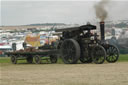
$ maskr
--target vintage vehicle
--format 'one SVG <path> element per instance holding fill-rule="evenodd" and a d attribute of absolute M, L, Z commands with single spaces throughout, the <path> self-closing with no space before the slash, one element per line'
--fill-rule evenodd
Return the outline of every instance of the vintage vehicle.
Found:
<path fill-rule="evenodd" d="M 119 57 L 119 51 L 117 47 L 113 45 L 107 43 L 105 39 L 104 32 L 104 22 L 100 22 L 101 38 L 102 39 L 99 39 L 99 35 L 96 33 L 91 33 L 92 30 L 96 30 L 96 26 L 89 24 L 77 27 L 66 28 L 62 29 L 58 29 L 54 30 L 59 34 L 60 38 L 57 42 L 58 44 L 55 45 L 54 43 L 42 46 L 37 49 L 30 47 L 26 47 L 26 45 L 25 43 L 23 44 L 24 50 L 20 50 L 16 51 L 16 47 L 15 42 L 12 46 L 14 51 L 12 52 L 7 52 L 6 54 L 9 56 L 11 56 L 11 59 L 12 63 L 16 64 L 18 59 L 19 60 L 26 59 L 28 63 L 32 63 L 33 61 L 38 64 L 41 63 L 42 58 L 45 57 L 49 58 L 52 63 L 56 63 L 57 61 L 57 56 L 60 56 L 62 59 L 64 63 L 69 64 L 75 64 L 79 60 L 83 63 L 89 63 L 93 62 L 97 64 L 101 64 L 104 63 L 105 60 L 110 63 L 113 63 L 117 61 Z"/>
<path fill-rule="evenodd" d="M 13 43 L 12 48 L 13 46 L 13 52 L 6 52 L 6 56 L 7 55 L 11 57 L 11 61 L 13 64 L 17 64 L 17 61 L 20 60 L 25 60 L 29 63 L 33 63 L 33 62 L 37 64 L 39 64 L 43 61 L 41 60 L 48 60 L 46 61 L 50 60 L 52 64 L 53 63 L 56 63 L 57 61 L 57 53 L 58 55 L 57 51 L 58 52 L 56 48 L 52 45 L 46 45 L 39 47 L 38 48 L 38 49 L 33 48 L 35 47 L 27 47 L 25 42 L 24 44 L 23 42 L 23 45 L 24 49 L 20 50 L 16 50 L 16 43 Z"/>
<path fill-rule="evenodd" d="M 101 38 L 102 39 L 98 39 L 98 37 L 97 33 L 92 34 L 91 32 L 92 30 L 96 30 L 96 26 L 89 24 L 77 27 L 66 28 L 60 29 L 56 29 L 56 32 L 62 32 L 62 36 L 60 38 L 59 43 L 57 49 L 60 50 L 60 55 L 64 63 L 69 64 L 75 64 L 79 60 L 83 63 L 89 63 L 93 62 L 97 64 L 102 64 L 106 59 L 109 63 L 113 63 L 117 61 L 119 56 L 119 52 L 118 48 L 113 45 L 107 44 L 106 40 L 105 42 L 104 27 L 104 22 L 100 22 Z"/>

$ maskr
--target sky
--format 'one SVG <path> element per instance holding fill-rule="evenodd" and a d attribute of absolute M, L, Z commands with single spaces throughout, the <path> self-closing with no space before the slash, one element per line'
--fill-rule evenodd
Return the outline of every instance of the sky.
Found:
<path fill-rule="evenodd" d="M 91 22 L 99 21 L 95 13 L 94 5 L 98 3 L 101 0 L 55 0 L 35 0 L 27 0 L 23 1 L 19 0 L 0 0 L 0 12 L 1 10 L 0 17 L 0 26 L 15 25 L 22 25 L 40 23 L 57 23 L 76 24 L 82 24 L 88 22 L 88 21 Z M 128 0 L 119 0 L 113 1 L 109 0 L 109 2 L 106 7 L 105 7 L 108 13 L 108 16 L 106 20 L 111 21 L 124 20 L 128 20 Z"/>

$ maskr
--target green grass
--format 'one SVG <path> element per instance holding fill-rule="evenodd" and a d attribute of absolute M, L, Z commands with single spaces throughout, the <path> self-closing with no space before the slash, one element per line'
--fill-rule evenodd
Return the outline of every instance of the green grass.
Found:
<path fill-rule="evenodd" d="M 128 54 L 121 54 L 118 61 L 121 62 L 128 62 Z"/>
<path fill-rule="evenodd" d="M 10 58 L 8 57 L 0 57 L 0 63 L 10 63 Z"/>
<path fill-rule="evenodd" d="M 128 54 L 121 54 L 119 58 L 118 62 L 128 62 Z M 11 57 L 0 57 L 0 63 L 11 63 L 10 58 Z M 26 60 L 19 60 L 18 63 L 27 63 Z M 57 63 L 60 64 L 62 64 L 63 63 L 61 59 L 59 58 Z M 43 63 L 47 63 L 47 61 L 44 60 Z M 49 64 L 50 62 L 51 61 L 48 62 Z"/>

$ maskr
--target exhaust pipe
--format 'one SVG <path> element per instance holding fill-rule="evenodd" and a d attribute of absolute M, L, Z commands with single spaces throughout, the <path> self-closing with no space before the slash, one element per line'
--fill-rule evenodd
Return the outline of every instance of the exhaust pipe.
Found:
<path fill-rule="evenodd" d="M 100 25 L 101 37 L 101 41 L 104 42 L 105 40 L 105 28 L 103 20 L 101 23 L 100 21 Z"/>

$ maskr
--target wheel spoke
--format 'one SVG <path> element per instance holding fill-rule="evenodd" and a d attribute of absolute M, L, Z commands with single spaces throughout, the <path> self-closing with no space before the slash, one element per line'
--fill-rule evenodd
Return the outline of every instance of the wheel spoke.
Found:
<path fill-rule="evenodd" d="M 115 46 L 111 45 L 109 45 L 109 48 L 107 50 L 107 56 L 106 60 L 111 63 L 113 63 L 117 61 L 119 56 L 119 54 L 118 50 Z"/>
<path fill-rule="evenodd" d="M 97 46 L 93 48 L 95 49 L 92 51 L 93 53 L 92 57 L 93 61 L 97 64 L 102 64 L 104 62 L 106 54 L 105 49 L 101 46 Z"/>
<path fill-rule="evenodd" d="M 78 42 L 72 39 L 68 39 L 64 41 L 61 47 L 62 58 L 65 64 L 66 63 L 76 63 L 78 60 L 80 56 L 80 48 L 78 43 L 76 43 Z M 77 54 L 79 55 L 76 55 Z"/>

